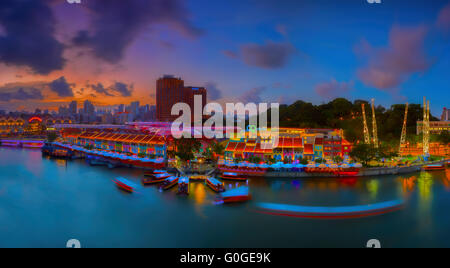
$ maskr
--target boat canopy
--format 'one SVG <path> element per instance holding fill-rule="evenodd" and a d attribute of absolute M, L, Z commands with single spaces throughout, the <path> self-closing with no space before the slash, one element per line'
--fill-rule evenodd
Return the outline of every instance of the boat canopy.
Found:
<path fill-rule="evenodd" d="M 210 177 L 212 178 L 208 178 L 207 180 L 214 185 L 222 185 L 222 183 L 218 180 L 216 178 Z"/>
<path fill-rule="evenodd" d="M 118 177 L 117 179 L 116 177 L 116 181 L 121 183 L 132 188 L 136 188 L 140 187 L 136 184 L 122 177 Z"/>
<path fill-rule="evenodd" d="M 221 193 L 221 195 L 224 199 L 225 198 L 240 196 L 248 196 L 249 194 L 249 189 L 247 186 L 244 186 L 233 189 L 226 191 L 228 192 Z"/>

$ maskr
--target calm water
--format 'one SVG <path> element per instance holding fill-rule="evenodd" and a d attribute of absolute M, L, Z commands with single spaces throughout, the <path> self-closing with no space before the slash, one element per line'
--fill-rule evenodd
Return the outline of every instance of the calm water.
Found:
<path fill-rule="evenodd" d="M 212 205 L 215 195 L 202 183 L 192 183 L 190 197 L 179 197 L 173 191 L 161 193 L 156 187 L 144 188 L 140 194 L 125 194 L 116 188 L 111 179 L 118 176 L 123 176 L 138 183 L 144 172 L 138 170 L 122 169 L 111 170 L 103 167 L 91 167 L 82 161 L 62 161 L 42 158 L 40 151 L 0 148 L 0 247 L 65 247 L 67 240 L 75 238 L 81 241 L 83 247 L 364 247 L 368 240 L 374 238 L 379 239 L 384 247 L 450 247 L 450 172 L 418 173 L 399 177 L 395 176 L 354 180 L 318 179 L 304 180 L 268 179 L 256 179 L 249 182 L 254 201 L 242 205 L 224 206 Z M 397 212 L 369 218 L 341 220 L 316 220 L 266 215 L 257 208 L 257 202 L 266 202 L 310 206 L 350 206 L 382 202 L 400 198 L 406 200 L 405 208 Z M 235 187 L 234 183 L 228 183 L 227 187 Z"/>

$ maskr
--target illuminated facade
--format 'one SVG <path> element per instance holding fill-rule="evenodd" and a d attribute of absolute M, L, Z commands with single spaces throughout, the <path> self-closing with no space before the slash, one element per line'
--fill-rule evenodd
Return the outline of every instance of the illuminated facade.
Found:
<path fill-rule="evenodd" d="M 152 134 L 139 131 L 135 131 L 128 129 L 98 129 L 92 128 L 83 130 L 83 129 L 66 128 L 62 131 L 64 140 L 72 144 L 85 147 L 91 147 L 97 149 L 139 155 L 144 155 L 148 157 L 159 157 L 166 158 L 168 146 L 165 138 L 155 133 Z"/>
<path fill-rule="evenodd" d="M 25 120 L 19 117 L 20 118 L 6 117 L 0 117 L 0 134 L 2 135 L 6 135 L 17 134 L 22 133 L 25 125 Z"/>
<path fill-rule="evenodd" d="M 23 135 L 39 135 L 44 133 L 47 128 L 52 126 L 56 124 L 72 124 L 72 120 L 68 119 L 44 118 L 37 116 L 29 116 L 24 118 L 20 117 L 0 117 L 0 135 L 4 136 Z"/>
<path fill-rule="evenodd" d="M 400 156 L 422 156 L 423 154 L 423 144 L 420 143 L 416 145 L 411 145 L 407 144 L 406 146 L 401 148 Z M 444 145 L 446 144 L 436 143 L 430 143 L 430 155 L 437 156 L 450 156 L 450 144 Z"/>
<path fill-rule="evenodd" d="M 433 134 L 440 134 L 445 131 L 449 131 L 450 133 L 450 121 L 430 121 L 430 133 Z M 417 121 L 417 135 L 420 135 L 423 131 L 423 121 L 419 121 L 418 123 Z"/>
<path fill-rule="evenodd" d="M 342 130 L 324 129 L 305 129 L 281 128 L 278 145 L 273 148 L 264 145 L 263 140 L 259 137 L 255 139 L 250 139 L 248 133 L 242 138 L 230 139 L 225 150 L 225 158 L 229 160 L 238 158 L 247 159 L 253 157 L 257 157 L 261 159 L 274 159 L 278 161 L 285 161 L 289 162 L 301 159 L 305 159 L 312 160 L 321 158 L 330 159 L 337 157 L 343 157 L 349 154 L 352 149 L 352 144 L 345 140 L 342 136 Z"/>

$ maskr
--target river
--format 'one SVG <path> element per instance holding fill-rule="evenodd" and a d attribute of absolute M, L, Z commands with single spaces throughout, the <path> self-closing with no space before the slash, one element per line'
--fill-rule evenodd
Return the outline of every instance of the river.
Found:
<path fill-rule="evenodd" d="M 157 187 L 143 187 L 139 193 L 129 194 L 119 191 L 111 180 L 116 177 L 122 176 L 139 183 L 143 170 L 121 169 L 109 169 L 105 167 L 91 167 L 82 160 L 68 161 L 43 158 L 39 150 L 16 149 L 0 147 L 0 247 L 64 247 L 69 239 L 78 239 L 83 247 L 222 247 L 230 248 L 243 247 L 364 247 L 369 239 L 378 239 L 384 247 L 450 247 L 450 170 L 429 173 L 425 172 L 406 175 L 353 179 L 251 179 L 248 183 L 254 200 L 245 204 L 235 205 L 214 205 L 215 194 L 201 182 L 191 183 L 191 193 L 188 197 L 176 196 L 175 189 L 161 193 Z M 302 206 L 355 206 L 379 203 L 398 199 L 405 200 L 405 205 L 401 210 L 378 216 L 354 219 L 308 219 L 285 216 L 268 215 L 257 205 L 261 202 Z M 226 188 L 235 188 L 237 184 L 226 182 Z"/>

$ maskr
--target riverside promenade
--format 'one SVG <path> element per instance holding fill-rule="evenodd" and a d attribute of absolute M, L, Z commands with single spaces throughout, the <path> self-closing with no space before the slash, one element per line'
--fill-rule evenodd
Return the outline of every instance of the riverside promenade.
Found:
<path fill-rule="evenodd" d="M 387 167 L 365 168 L 361 169 L 359 174 L 354 177 L 365 177 L 376 176 L 393 175 L 397 175 L 413 173 L 422 171 L 424 166 L 437 164 L 439 165 L 447 163 L 445 160 L 441 161 L 423 164 L 403 167 Z M 272 178 L 308 178 L 321 177 L 323 178 L 340 177 L 336 175 L 331 173 L 316 173 L 294 172 L 277 172 L 274 171 L 265 173 L 265 177 Z"/>

